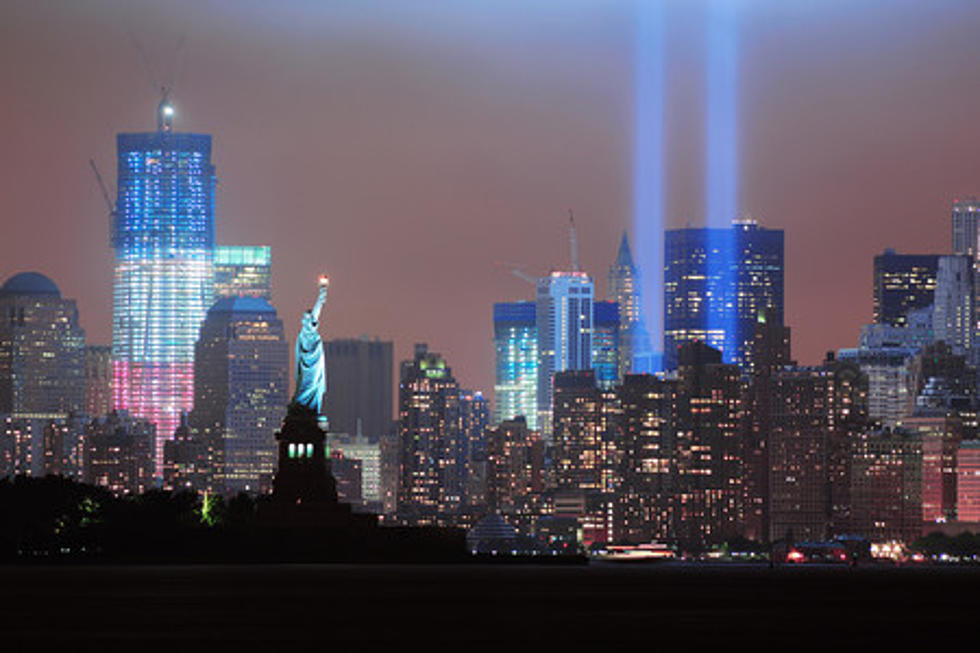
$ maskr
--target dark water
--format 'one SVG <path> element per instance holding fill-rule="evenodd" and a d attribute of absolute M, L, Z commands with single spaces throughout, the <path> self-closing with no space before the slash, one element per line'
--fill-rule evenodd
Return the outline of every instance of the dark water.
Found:
<path fill-rule="evenodd" d="M 281 651 L 290 646 L 321 650 L 358 650 L 358 645 L 380 645 L 399 651 L 418 641 L 437 651 L 495 643 L 514 650 L 549 651 L 548 645 L 586 644 L 593 650 L 621 650 L 609 644 L 620 641 L 638 642 L 628 650 L 657 650 L 663 644 L 794 650 L 825 646 L 869 648 L 963 642 L 971 651 L 980 623 L 980 569 L 785 568 L 713 566 L 592 565 L 585 567 L 482 566 L 336 566 L 332 565 L 9 567 L 0 569 L 3 609 L 0 613 L 0 646 L 9 651 L 31 650 L 256 650 Z"/>

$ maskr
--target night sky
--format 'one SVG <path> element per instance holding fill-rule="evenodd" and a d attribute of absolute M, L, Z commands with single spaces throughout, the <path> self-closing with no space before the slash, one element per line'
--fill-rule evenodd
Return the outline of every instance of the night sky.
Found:
<path fill-rule="evenodd" d="M 110 342 L 112 262 L 105 205 L 87 163 L 94 156 L 111 186 L 115 183 L 115 133 L 155 129 L 156 84 L 176 80 L 177 130 L 212 133 L 219 181 L 216 222 L 220 244 L 269 244 L 273 252 L 273 301 L 294 337 L 301 312 L 315 300 L 315 275 L 326 271 L 333 278 L 322 331 L 327 338 L 366 335 L 395 340 L 399 360 L 420 340 L 445 354 L 463 386 L 493 390 L 492 302 L 531 298 L 533 289 L 499 262 L 520 264 L 533 275 L 568 263 L 567 210 L 575 209 L 584 266 L 602 291 L 623 228 L 632 231 L 633 2 L 606 1 L 288 1 L 4 0 L 0 5 L 0 85 L 3 101 L 0 146 L 0 277 L 31 268 L 53 277 L 65 296 L 77 298 L 90 343 Z M 765 226 L 786 229 L 786 320 L 794 330 L 794 356 L 803 363 L 817 363 L 826 350 L 855 345 L 859 325 L 870 321 L 872 256 L 886 247 L 917 253 L 948 251 L 950 202 L 980 191 L 980 4 L 972 0 L 820 0 L 746 0 L 739 4 L 739 206 Z M 694 0 L 666 4 L 666 226 L 703 223 L 705 5 Z"/>

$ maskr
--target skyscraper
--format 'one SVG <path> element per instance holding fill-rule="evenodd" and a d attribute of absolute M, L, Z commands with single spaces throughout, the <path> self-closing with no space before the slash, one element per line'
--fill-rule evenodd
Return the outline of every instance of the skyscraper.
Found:
<path fill-rule="evenodd" d="M 884 253 L 874 258 L 874 322 L 902 326 L 907 323 L 907 316 L 910 311 L 927 307 L 933 304 L 938 268 L 939 255 L 922 255 L 900 254 L 891 249 L 886 249 Z"/>
<path fill-rule="evenodd" d="M 644 320 L 641 302 L 642 293 L 640 272 L 633 260 L 627 235 L 624 231 L 615 260 L 608 272 L 608 296 L 619 305 L 620 334 L 619 339 L 620 359 L 619 379 L 629 373 L 650 373 L 655 371 L 649 333 Z"/>
<path fill-rule="evenodd" d="M 936 284 L 933 305 L 933 336 L 935 340 L 941 340 L 950 345 L 955 353 L 961 355 L 969 355 L 972 349 L 974 333 L 974 263 L 970 256 L 965 255 L 939 256 L 937 265 Z"/>
<path fill-rule="evenodd" d="M 459 414 L 459 388 L 445 359 L 439 354 L 428 351 L 426 344 L 416 344 L 413 360 L 402 362 L 399 389 L 399 469 L 398 512 L 406 522 L 424 524 L 444 524 L 458 513 L 463 501 L 465 472 Z"/>
<path fill-rule="evenodd" d="M 665 240 L 664 333 L 664 368 L 672 371 L 677 365 L 677 350 L 684 342 L 699 341 L 722 351 L 724 361 L 736 363 L 749 372 L 752 368 L 752 343 L 759 314 L 765 313 L 769 321 L 783 325 L 784 269 L 784 235 L 782 230 L 767 229 L 750 220 L 734 221 L 731 229 L 687 228 L 667 231 Z"/>
<path fill-rule="evenodd" d="M 556 488 L 561 491 L 599 492 L 602 488 L 603 436 L 601 429 L 601 417 L 602 399 L 596 384 L 596 378 L 593 370 L 567 370 L 556 373 L 554 377 L 554 447 L 553 460 Z"/>
<path fill-rule="evenodd" d="M 525 418 L 519 417 L 513 420 L 507 420 L 488 430 L 487 439 L 487 503 L 489 510 L 514 516 L 530 503 L 531 496 L 542 491 L 543 444 L 539 433 L 528 429 Z"/>
<path fill-rule="evenodd" d="M 922 482 L 923 442 L 920 436 L 899 432 L 886 431 L 861 434 L 852 440 L 849 467 L 850 480 L 848 498 L 850 513 L 848 529 L 875 542 L 898 540 L 907 543 L 916 540 L 922 533 Z"/>
<path fill-rule="evenodd" d="M 980 217 L 980 200 L 973 197 L 954 200 L 952 210 L 952 251 L 954 255 L 966 255 L 975 261 L 978 254 L 978 233 L 977 222 Z"/>
<path fill-rule="evenodd" d="M 113 386 L 115 407 L 152 422 L 158 429 L 155 449 L 156 475 L 161 473 L 164 441 L 172 438 L 181 413 L 192 409 L 194 382 L 194 348 L 201 324 L 213 299 L 213 278 L 215 171 L 211 159 L 211 136 L 203 134 L 179 133 L 171 131 L 172 106 L 164 100 L 158 110 L 158 131 L 117 135 L 118 169 L 118 194 L 112 234 L 115 262 L 113 304 Z"/>
<path fill-rule="evenodd" d="M 592 363 L 598 387 L 604 390 L 610 390 L 620 383 L 620 358 L 622 353 L 620 349 L 621 342 L 620 335 L 621 326 L 619 306 L 616 302 L 604 301 L 597 301 L 593 303 Z"/>
<path fill-rule="evenodd" d="M 674 537 L 674 492 L 676 480 L 677 459 L 675 442 L 677 411 L 676 381 L 665 381 L 648 374 L 634 375 L 626 375 L 619 391 L 622 414 L 622 440 L 620 445 L 622 485 L 618 492 L 619 516 L 618 538 L 637 543 Z"/>
<path fill-rule="evenodd" d="M 362 434 L 374 442 L 391 431 L 392 423 L 393 342 L 361 339 L 335 339 L 324 342 L 324 350 L 327 387 L 325 401 L 325 412 L 332 433 Z"/>
<path fill-rule="evenodd" d="M 494 345 L 496 361 L 495 396 L 493 423 L 497 424 L 521 416 L 525 418 L 529 430 L 536 430 L 538 422 L 537 394 L 538 390 L 538 343 L 535 302 L 508 302 L 494 304 Z"/>
<path fill-rule="evenodd" d="M 958 519 L 965 522 L 980 523 L 980 440 L 971 440 L 961 442 L 958 448 L 957 459 L 957 497 Z"/>
<path fill-rule="evenodd" d="M 972 338 L 978 343 L 970 343 L 973 349 L 972 356 L 975 365 L 980 361 L 980 300 L 980 232 L 977 227 L 977 222 L 980 217 L 980 200 L 972 197 L 961 200 L 954 200 L 952 212 L 952 251 L 954 255 L 968 256 L 972 262 L 974 287 L 973 292 L 974 299 L 973 312 L 974 325 Z"/>
<path fill-rule="evenodd" d="M 743 482 L 739 426 L 741 407 L 740 371 L 736 365 L 723 363 L 720 352 L 702 343 L 685 343 L 678 351 L 677 412 L 675 439 L 676 470 L 675 519 L 674 531 L 679 540 L 691 542 L 720 542 L 734 535 L 738 524 Z"/>
<path fill-rule="evenodd" d="M 112 409 L 112 369 L 111 346 L 89 345 L 85 347 L 85 412 L 90 418 L 108 414 Z"/>
<path fill-rule="evenodd" d="M 586 273 L 575 271 L 570 272 L 556 271 L 545 277 L 538 279 L 536 315 L 538 346 L 538 423 L 546 442 L 550 441 L 551 428 L 553 387 L 553 374 L 565 370 L 586 370 L 592 368 L 592 331 L 594 288 L 593 281 Z"/>
<path fill-rule="evenodd" d="M 485 497 L 485 490 L 477 480 L 481 475 L 479 471 L 486 460 L 486 440 L 490 417 L 490 409 L 489 402 L 480 391 L 461 390 L 459 399 L 460 433 L 465 486 L 464 496 L 467 504 L 471 506 L 482 504 Z"/>
<path fill-rule="evenodd" d="M 822 367 L 794 367 L 775 372 L 771 381 L 771 411 L 769 432 L 766 436 L 769 447 L 770 471 L 769 487 L 770 497 L 769 539 L 824 539 L 846 527 L 850 488 L 847 467 L 850 444 L 867 429 L 867 380 L 855 363 L 828 360 Z"/>
<path fill-rule="evenodd" d="M 208 312 L 195 348 L 194 408 L 190 415 L 190 427 L 206 442 L 211 453 L 210 470 L 211 487 L 218 492 L 231 495 L 243 491 L 254 493 L 270 487 L 276 464 L 276 444 L 274 434 L 285 412 L 288 396 L 288 348 L 282 324 L 272 306 L 264 299 L 248 297 L 229 297 L 218 300 Z"/>
<path fill-rule="evenodd" d="M 0 413 L 19 415 L 63 415 L 80 412 L 84 408 L 85 394 L 85 335 L 79 323 L 76 301 L 62 298 L 59 289 L 48 277 L 35 272 L 26 272 L 11 277 L 0 288 Z"/>
<path fill-rule="evenodd" d="M 214 250 L 214 293 L 216 298 L 242 296 L 271 300 L 271 248 L 267 246 L 216 246 Z"/>

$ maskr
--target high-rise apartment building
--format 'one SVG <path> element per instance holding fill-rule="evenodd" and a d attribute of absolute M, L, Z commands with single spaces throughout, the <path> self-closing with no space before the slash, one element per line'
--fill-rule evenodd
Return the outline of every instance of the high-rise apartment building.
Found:
<path fill-rule="evenodd" d="M 84 418 L 70 415 L 45 413 L 35 414 L 9 414 L 0 414 L 0 478 L 17 475 L 40 476 L 51 474 L 73 477 L 80 477 L 82 456 L 79 434 L 84 430 Z"/>
<path fill-rule="evenodd" d="M 967 255 L 939 256 L 937 266 L 936 285 L 933 304 L 933 339 L 947 342 L 956 354 L 970 356 L 973 344 L 975 320 L 974 313 L 975 303 L 974 260 Z"/>
<path fill-rule="evenodd" d="M 381 445 L 379 440 L 371 440 L 365 436 L 334 433 L 328 433 L 328 443 L 331 453 L 335 450 L 339 450 L 345 460 L 354 460 L 360 462 L 361 486 L 360 494 L 362 502 L 373 510 L 380 512 L 383 495 L 382 490 L 382 476 Z"/>
<path fill-rule="evenodd" d="M 257 493 L 270 487 L 276 464 L 277 445 L 274 435 L 285 414 L 288 397 L 289 354 L 283 326 L 274 309 L 265 299 L 248 297 L 227 297 L 217 301 L 208 312 L 195 348 L 194 408 L 190 415 L 190 425 L 198 438 L 207 443 L 211 456 L 209 468 L 210 486 L 214 491 L 231 495 L 241 492 Z"/>
<path fill-rule="evenodd" d="M 980 217 L 980 200 L 972 197 L 954 201 L 952 211 L 952 251 L 954 255 L 968 256 L 973 264 L 974 297 L 973 314 L 974 323 L 973 328 L 973 338 L 979 342 L 973 343 L 972 361 L 976 364 L 980 356 L 980 351 L 977 350 L 980 345 L 980 233 L 977 228 L 977 222 Z"/>
<path fill-rule="evenodd" d="M 915 349 L 898 346 L 844 348 L 838 351 L 837 360 L 855 363 L 867 378 L 868 388 L 868 417 L 889 428 L 895 427 L 909 414 L 908 379 L 908 362 L 917 354 Z"/>
<path fill-rule="evenodd" d="M 583 370 L 592 369 L 592 339 L 594 288 L 593 281 L 586 273 L 575 271 L 569 272 L 557 271 L 537 280 L 537 295 L 536 318 L 538 346 L 538 423 L 547 443 L 551 436 L 553 377 L 555 373 L 567 370 Z"/>
<path fill-rule="evenodd" d="M 324 352 L 327 388 L 324 406 L 330 431 L 334 433 L 345 433 L 354 436 L 360 434 L 375 442 L 392 430 L 393 342 L 374 339 L 360 338 L 356 339 L 332 339 L 324 342 Z"/>
<path fill-rule="evenodd" d="M 80 325 L 75 301 L 62 298 L 59 289 L 48 277 L 35 272 L 26 272 L 11 277 L 0 288 L 0 413 L 19 415 L 49 415 L 63 417 L 69 413 L 78 413 L 85 407 L 85 335 Z"/>
<path fill-rule="evenodd" d="M 940 523 L 956 520 L 957 481 L 956 464 L 957 451 L 962 438 L 962 421 L 957 417 L 944 411 L 939 414 L 908 417 L 902 422 L 901 431 L 915 437 L 921 444 L 921 483 L 920 500 L 921 514 L 918 519 L 924 523 Z"/>
<path fill-rule="evenodd" d="M 426 344 L 416 344 L 413 360 L 402 362 L 399 389 L 399 469 L 398 512 L 403 520 L 418 524 L 444 524 L 460 511 L 464 498 L 465 465 L 460 426 L 459 388 L 445 359 L 439 353 L 429 352 Z"/>
<path fill-rule="evenodd" d="M 677 415 L 675 435 L 676 485 L 674 513 L 676 537 L 685 542 L 717 543 L 735 535 L 738 528 L 742 494 L 742 469 L 739 422 L 742 398 L 739 367 L 722 362 L 721 352 L 702 343 L 692 342 L 683 344 L 678 352 L 677 383 Z"/>
<path fill-rule="evenodd" d="M 674 538 L 674 496 L 677 462 L 675 435 L 678 409 L 676 382 L 662 380 L 647 374 L 636 375 L 628 374 L 624 378 L 619 394 L 621 408 L 620 475 L 623 481 L 617 492 L 618 515 L 617 539 L 638 543 Z"/>
<path fill-rule="evenodd" d="M 603 446 L 602 417 L 602 399 L 593 370 L 565 370 L 554 374 L 554 406 L 553 461 L 555 486 L 560 491 L 599 492 L 602 488 Z"/>
<path fill-rule="evenodd" d="M 112 413 L 92 420 L 85 428 L 84 480 L 88 483 L 105 487 L 118 496 L 141 494 L 153 487 L 153 457 L 155 434 L 155 427 L 146 421 L 134 419 L 125 413 Z"/>
<path fill-rule="evenodd" d="M 691 228 L 668 230 L 665 236 L 664 310 L 664 367 L 668 370 L 676 369 L 678 348 L 685 342 L 698 341 L 723 351 L 723 361 L 739 364 L 746 372 L 752 369 L 751 352 L 756 323 L 760 314 L 766 313 L 768 320 L 783 325 L 784 267 L 784 236 L 782 230 L 767 229 L 750 220 L 739 220 L 729 229 Z"/>
<path fill-rule="evenodd" d="M 741 451 L 743 467 L 742 500 L 742 533 L 748 538 L 759 541 L 768 540 L 769 528 L 769 436 L 771 429 L 773 377 L 786 367 L 794 365 L 791 356 L 791 328 L 769 322 L 763 314 L 756 325 L 753 353 L 753 371 L 745 388 Z"/>
<path fill-rule="evenodd" d="M 493 413 L 493 424 L 499 424 L 506 420 L 512 420 L 519 416 L 524 417 L 530 431 L 538 427 L 538 341 L 535 302 L 494 303 L 493 321 L 495 358 L 495 401 Z"/>
<path fill-rule="evenodd" d="M 961 442 L 958 448 L 957 459 L 957 508 L 958 520 L 962 522 L 980 523 L 980 440 L 967 440 Z"/>
<path fill-rule="evenodd" d="M 106 415 L 112 410 L 112 369 L 111 346 L 89 345 L 85 347 L 85 414 L 91 417 Z"/>
<path fill-rule="evenodd" d="M 192 409 L 194 389 L 194 349 L 202 322 L 213 301 L 215 170 L 211 158 L 211 136 L 203 134 L 178 133 L 171 130 L 172 107 L 165 100 L 159 107 L 157 132 L 119 134 L 117 138 L 118 168 L 118 193 L 111 240 L 114 251 L 113 326 L 113 383 L 114 407 L 155 424 L 157 431 L 155 460 L 162 470 L 164 442 L 172 438 L 181 413 Z"/>
<path fill-rule="evenodd" d="M 906 324 L 908 313 L 913 310 L 925 308 L 933 304 L 937 278 L 939 255 L 927 255 L 899 254 L 891 249 L 886 249 L 883 254 L 877 255 L 874 259 L 874 323 L 902 326 Z"/>
<path fill-rule="evenodd" d="M 922 531 L 922 439 L 916 435 L 898 431 L 864 433 L 854 439 L 851 444 L 850 469 L 849 530 L 876 542 L 900 541 L 910 543 L 919 537 Z"/>
<path fill-rule="evenodd" d="M 479 391 L 461 390 L 459 398 L 459 424 L 464 472 L 464 493 L 465 503 L 470 506 L 483 505 L 485 498 L 485 489 L 479 480 L 483 475 L 481 471 L 486 459 L 486 435 L 490 422 L 490 401 Z"/>
<path fill-rule="evenodd" d="M 215 246 L 213 264 L 214 274 L 214 293 L 216 298 L 243 296 L 271 300 L 271 248 L 267 246 Z"/>
<path fill-rule="evenodd" d="M 620 381 L 620 358 L 621 354 L 620 347 L 621 343 L 620 332 L 621 325 L 619 305 L 615 302 L 605 301 L 596 301 L 593 305 L 592 364 L 595 374 L 597 386 L 604 390 L 610 390 L 616 387 Z"/>
<path fill-rule="evenodd" d="M 867 380 L 855 363 L 829 360 L 822 367 L 797 367 L 781 370 L 772 376 L 770 425 L 767 437 L 770 465 L 769 492 L 770 496 L 769 539 L 820 540 L 846 529 L 849 498 L 848 460 L 850 443 L 867 429 Z"/>
<path fill-rule="evenodd" d="M 488 430 L 487 435 L 487 481 L 486 502 L 489 510 L 512 516 L 521 514 L 530 503 L 533 496 L 541 492 L 543 488 L 544 447 L 538 432 L 528 429 L 525 417 L 518 417 L 512 420 L 506 420 Z"/>

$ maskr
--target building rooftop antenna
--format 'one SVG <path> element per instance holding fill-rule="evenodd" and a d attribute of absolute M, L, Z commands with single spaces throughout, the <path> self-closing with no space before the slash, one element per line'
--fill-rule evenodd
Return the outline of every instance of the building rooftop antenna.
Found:
<path fill-rule="evenodd" d="M 171 89 L 165 86 L 161 88 L 161 100 L 157 109 L 157 129 L 161 132 L 168 132 L 172 131 L 172 122 L 175 112 L 174 107 L 170 99 Z"/>
<path fill-rule="evenodd" d="M 578 244 L 574 216 L 572 209 L 569 209 L 570 231 L 570 244 L 571 264 L 573 272 L 580 272 Z"/>

